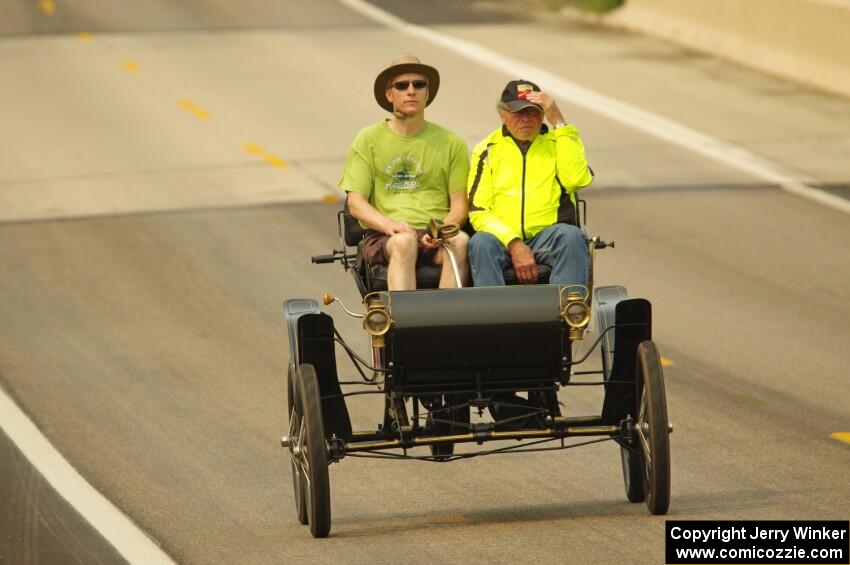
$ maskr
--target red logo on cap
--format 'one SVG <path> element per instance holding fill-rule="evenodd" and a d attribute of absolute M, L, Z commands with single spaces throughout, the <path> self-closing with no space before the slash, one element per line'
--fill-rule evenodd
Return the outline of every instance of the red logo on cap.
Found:
<path fill-rule="evenodd" d="M 517 86 L 517 98 L 522 100 L 526 100 L 529 93 L 533 91 L 533 86 L 526 84 L 521 84 Z"/>

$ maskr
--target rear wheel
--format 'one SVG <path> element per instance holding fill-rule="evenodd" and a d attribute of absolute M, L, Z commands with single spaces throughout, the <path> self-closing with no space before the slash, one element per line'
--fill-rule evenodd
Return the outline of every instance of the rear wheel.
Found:
<path fill-rule="evenodd" d="M 652 514 L 665 514 L 669 508 L 670 496 L 670 462 L 669 437 L 666 396 L 660 356 L 653 341 L 645 341 L 638 345 L 636 365 L 637 396 L 639 400 L 639 407 L 635 433 L 642 457 L 641 476 L 648 509 Z"/>
<path fill-rule="evenodd" d="M 296 457 L 292 454 L 292 447 L 290 447 L 290 458 L 294 498 L 297 518 L 300 524 L 308 524 L 307 510 L 305 496 L 305 481 Z M 288 408 L 289 420 L 289 437 L 291 442 L 298 442 L 298 437 L 301 427 L 301 414 L 296 408 L 297 386 L 297 380 L 294 365 L 290 364 L 287 379 Z"/>
<path fill-rule="evenodd" d="M 625 488 L 627 499 L 631 502 L 636 503 L 643 502 L 646 498 L 643 481 L 642 468 L 644 464 L 644 460 L 642 454 L 621 446 L 621 456 Z"/>
<path fill-rule="evenodd" d="M 427 425 L 435 435 L 453 435 L 467 432 L 470 419 L 469 407 L 462 399 L 458 399 L 448 396 L 443 396 L 439 405 L 435 403 L 430 406 Z M 454 455 L 454 443 L 431 444 L 430 449 L 433 456 L 442 459 Z"/>
<path fill-rule="evenodd" d="M 643 484 L 642 469 L 644 462 L 638 439 L 634 437 L 629 447 L 620 446 L 621 459 L 626 496 L 629 501 L 635 503 L 643 502 L 646 498 Z M 607 347 L 608 339 L 604 339 L 601 345 L 602 366 L 605 382 L 610 379 L 611 356 Z M 639 391 L 636 398 L 640 397 Z"/>
<path fill-rule="evenodd" d="M 320 392 L 317 378 L 314 367 L 308 363 L 299 366 L 297 390 L 302 416 L 299 437 L 300 442 L 297 447 L 301 472 L 304 478 L 306 509 L 310 531 L 313 537 L 322 538 L 329 534 L 331 522 L 330 489 L 328 471 L 328 455 L 323 423 Z"/>

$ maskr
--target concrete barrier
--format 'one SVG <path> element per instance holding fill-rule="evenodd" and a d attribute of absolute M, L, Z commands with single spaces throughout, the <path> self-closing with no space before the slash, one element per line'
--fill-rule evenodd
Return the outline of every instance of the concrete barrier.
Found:
<path fill-rule="evenodd" d="M 703 51 L 709 52 L 758 69 L 850 97 L 850 0 L 627 0 L 625 6 L 604 16 L 603 22 L 657 36 Z"/>

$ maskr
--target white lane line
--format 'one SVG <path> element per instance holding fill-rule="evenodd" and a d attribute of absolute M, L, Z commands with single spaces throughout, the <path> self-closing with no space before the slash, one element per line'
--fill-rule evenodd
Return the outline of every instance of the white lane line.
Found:
<path fill-rule="evenodd" d="M 807 185 L 805 180 L 784 171 L 780 165 L 732 144 L 701 133 L 676 122 L 604 95 L 564 79 L 544 69 L 501 54 L 480 45 L 441 33 L 432 29 L 411 24 L 363 0 L 337 0 L 343 5 L 379 23 L 444 47 L 480 64 L 515 77 L 524 77 L 544 85 L 550 93 L 568 102 L 673 144 L 746 172 L 758 178 L 779 186 L 789 192 L 850 214 L 850 201 Z"/>
<path fill-rule="evenodd" d="M 58 493 L 116 549 L 129 563 L 174 565 L 174 561 L 166 554 L 125 515 L 87 482 L 62 456 L 41 433 L 33 423 L 4 391 L 0 388 L 0 426 L 24 455 Z"/>

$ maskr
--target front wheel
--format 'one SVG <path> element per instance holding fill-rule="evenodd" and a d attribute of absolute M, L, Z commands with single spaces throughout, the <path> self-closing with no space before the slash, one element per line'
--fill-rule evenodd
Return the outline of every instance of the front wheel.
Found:
<path fill-rule="evenodd" d="M 303 475 L 298 459 L 293 453 L 292 447 L 290 447 L 290 460 L 296 515 L 299 523 L 303 525 L 308 523 L 305 489 L 306 481 Z M 287 384 L 289 423 L 289 437 L 291 442 L 298 443 L 301 430 L 301 414 L 296 408 L 297 386 L 297 377 L 294 365 L 290 364 L 287 379 Z"/>
<path fill-rule="evenodd" d="M 315 370 L 312 364 L 304 364 L 299 367 L 297 389 L 300 412 L 302 416 L 299 438 L 300 442 L 297 451 L 302 474 L 305 480 L 305 498 L 310 531 L 313 537 L 322 538 L 329 534 L 331 523 L 330 489 L 328 471 L 328 452 L 323 422 L 320 391 Z"/>
<path fill-rule="evenodd" d="M 644 487 L 642 468 L 644 465 L 644 459 L 642 453 L 620 446 L 626 496 L 629 501 L 635 503 L 644 502 L 646 498 Z"/>
<path fill-rule="evenodd" d="M 652 514 L 664 514 L 669 510 L 670 496 L 670 459 L 669 436 L 666 395 L 660 356 L 653 341 L 644 341 L 638 345 L 636 364 L 636 392 L 639 399 L 639 407 L 635 430 L 643 461 L 641 468 L 641 476 L 645 494 L 647 507 Z"/>

